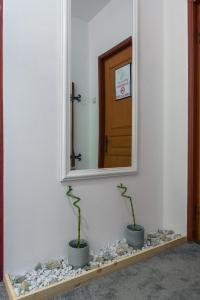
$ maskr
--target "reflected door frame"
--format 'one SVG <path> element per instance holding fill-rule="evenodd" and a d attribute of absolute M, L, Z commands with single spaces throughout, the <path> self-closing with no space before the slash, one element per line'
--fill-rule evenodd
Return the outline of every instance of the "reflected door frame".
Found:
<path fill-rule="evenodd" d="M 105 75 L 104 64 L 105 62 L 108 58 L 117 54 L 123 50 L 130 46 L 132 46 L 132 37 L 128 37 L 128 38 L 117 45 L 98 57 L 98 65 L 99 85 L 99 148 L 98 163 L 98 167 L 103 169 L 104 165 L 104 157 L 105 137 L 105 84 L 104 73 Z"/>

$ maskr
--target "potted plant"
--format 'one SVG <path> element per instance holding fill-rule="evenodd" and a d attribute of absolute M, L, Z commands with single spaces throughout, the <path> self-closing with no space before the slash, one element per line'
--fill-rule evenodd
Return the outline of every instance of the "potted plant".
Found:
<path fill-rule="evenodd" d="M 73 190 L 71 186 L 69 186 L 66 195 L 74 200 L 73 204 L 76 209 L 77 209 L 78 215 L 78 224 L 77 235 L 77 239 L 73 240 L 70 241 L 68 245 L 68 263 L 75 268 L 79 268 L 83 267 L 89 263 L 89 245 L 87 241 L 81 239 L 80 235 L 81 227 L 81 210 L 79 205 L 77 204 L 79 203 L 81 199 L 80 198 L 73 195 L 72 192 Z"/>
<path fill-rule="evenodd" d="M 126 233 L 127 243 L 131 246 L 135 248 L 142 248 L 144 244 L 144 229 L 141 225 L 137 225 L 136 223 L 135 214 L 133 206 L 132 197 L 126 194 L 127 190 L 127 187 L 125 186 L 121 183 L 121 184 L 117 186 L 122 192 L 121 195 L 123 197 L 129 199 L 130 204 L 131 208 L 132 218 L 132 224 L 127 225 L 126 229 Z"/>

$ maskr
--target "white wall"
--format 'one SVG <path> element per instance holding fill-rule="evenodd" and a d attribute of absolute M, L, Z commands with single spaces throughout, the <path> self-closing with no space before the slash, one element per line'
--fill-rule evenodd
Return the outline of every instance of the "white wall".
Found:
<path fill-rule="evenodd" d="M 89 161 L 89 112 L 90 108 L 89 99 L 89 42 L 88 23 L 84 21 L 77 18 L 72 18 L 71 51 L 71 74 L 72 80 L 75 84 L 75 89 L 76 97 L 79 93 L 82 97 L 80 102 L 74 101 L 74 145 L 75 153 L 77 156 L 80 152 L 82 155 L 82 159 L 80 162 L 76 159 L 76 169 L 88 169 Z"/>
<path fill-rule="evenodd" d="M 58 60 L 59 26 L 60 18 L 58 14 L 59 1 L 55 0 L 5 0 L 4 50 L 4 123 L 5 145 L 5 173 L 4 177 L 5 199 L 5 271 L 14 272 L 22 271 L 30 268 L 39 261 L 65 256 L 67 241 L 75 237 L 76 230 L 74 213 L 69 201 L 64 194 L 64 187 L 59 182 L 59 126 L 60 122 L 58 90 Z M 83 236 L 89 240 L 92 249 L 96 249 L 118 238 L 122 237 L 125 225 L 129 223 L 130 217 L 128 205 L 119 195 L 116 186 L 120 181 L 128 185 L 130 194 L 134 193 L 137 222 L 143 225 L 150 231 L 162 226 L 163 220 L 163 184 L 169 181 L 168 177 L 172 173 L 165 173 L 165 181 L 163 181 L 163 107 L 163 76 L 164 72 L 163 37 L 163 0 L 139 0 L 139 7 L 139 142 L 139 171 L 137 175 L 130 177 L 95 180 L 74 183 L 75 193 L 82 196 Z M 165 115 L 165 132 L 167 133 L 171 126 Z M 178 112 L 176 116 L 180 121 L 180 126 L 186 126 Z M 171 169 L 175 172 L 179 165 L 175 164 Z M 173 175 L 174 181 L 179 183 L 179 178 Z M 184 153 L 185 142 L 180 147 Z M 171 143 L 168 136 L 166 147 Z M 166 106 L 167 111 L 171 111 L 170 107 Z M 176 193 L 177 198 L 183 196 Z M 185 131 L 179 133 L 185 136 Z M 170 195 L 174 200 L 174 193 Z M 172 6 L 169 11 L 173 13 Z M 181 184 L 185 184 L 184 179 Z"/>
<path fill-rule="evenodd" d="M 178 231 L 186 233 L 187 217 L 187 147 L 188 141 L 187 137 L 188 133 L 187 127 L 188 117 L 188 109 L 187 105 L 188 101 L 188 71 L 187 67 L 188 57 L 187 49 L 188 45 L 187 32 L 187 0 L 165 0 L 165 72 L 164 76 L 165 80 L 164 99 L 164 226 L 173 228 Z"/>
<path fill-rule="evenodd" d="M 89 131 L 90 139 L 90 168 L 98 168 L 98 149 L 99 141 L 98 143 L 99 135 L 99 120 L 98 81 L 98 57 L 127 38 L 132 36 L 133 17 L 132 14 L 132 0 L 113 0 L 100 11 L 89 23 L 89 43 L 90 55 L 89 59 L 90 73 L 90 78 L 89 82 L 90 90 L 90 133 Z"/>

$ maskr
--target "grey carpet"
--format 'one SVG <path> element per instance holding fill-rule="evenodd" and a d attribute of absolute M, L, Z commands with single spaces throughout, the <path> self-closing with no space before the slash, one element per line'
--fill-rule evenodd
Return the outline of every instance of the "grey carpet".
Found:
<path fill-rule="evenodd" d="M 84 285 L 83 286 L 63 295 L 49 300 L 105 300 L 109 299 L 120 300 L 200 300 L 200 245 L 193 243 L 189 244 L 187 243 L 183 245 L 171 250 L 166 251 L 150 259 L 112 274 L 96 280 Z M 7 300 L 3 286 L 0 286 L 0 300 Z"/>

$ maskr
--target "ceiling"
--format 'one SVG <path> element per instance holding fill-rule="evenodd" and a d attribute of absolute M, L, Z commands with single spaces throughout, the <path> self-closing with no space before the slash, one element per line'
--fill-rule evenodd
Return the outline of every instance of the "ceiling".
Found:
<path fill-rule="evenodd" d="M 99 12 L 112 0 L 71 0 L 72 4 L 72 16 L 83 20 L 88 22 Z"/>

